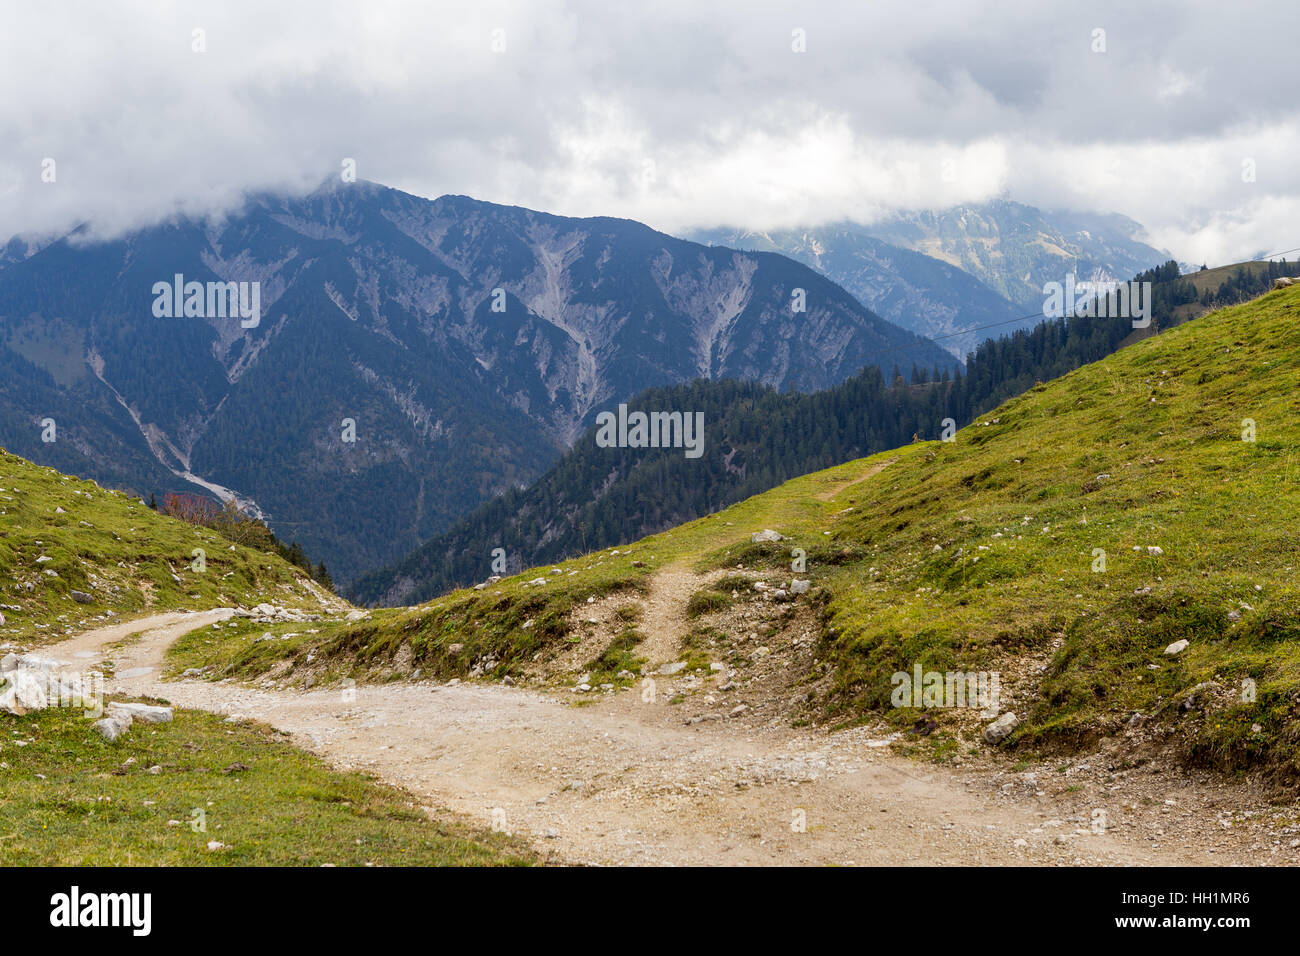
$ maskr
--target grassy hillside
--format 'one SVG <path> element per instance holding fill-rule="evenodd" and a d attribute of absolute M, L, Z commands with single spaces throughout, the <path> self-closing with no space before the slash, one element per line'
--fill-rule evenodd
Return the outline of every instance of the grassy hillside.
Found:
<path fill-rule="evenodd" d="M 136 728 L 114 743 L 102 738 L 79 708 L 53 707 L 21 717 L 0 713 L 0 770 L 4 780 L 0 811 L 0 865 L 490 865 L 534 862 L 539 858 L 519 841 L 473 828 L 446 813 L 431 819 L 409 795 L 359 774 L 335 772 L 260 725 L 180 710 L 172 722 Z M 267 602 L 325 613 L 348 607 L 278 556 L 232 544 L 214 532 L 159 515 L 139 501 L 0 451 L 0 648 L 48 646 L 54 656 L 65 633 L 147 613 Z M 195 548 L 205 551 L 203 571 L 196 568 Z"/>
<path fill-rule="evenodd" d="M 1009 401 L 944 442 L 922 442 L 795 480 L 713 515 L 636 543 L 447 596 L 416 608 L 376 612 L 365 622 L 335 625 L 283 647 L 197 638 L 182 652 L 177 667 L 218 658 L 220 675 L 263 673 L 286 655 L 299 669 L 375 679 L 407 676 L 415 669 L 442 676 L 521 676 L 528 662 L 574 640 L 574 612 L 590 599 L 620 588 L 633 600 L 666 564 L 788 575 L 792 548 L 804 548 L 822 622 L 808 702 L 830 725 L 881 717 L 905 729 L 930 722 L 973 741 L 970 713 L 892 707 L 892 673 L 922 669 L 999 672 L 1003 705 L 1023 721 L 1004 746 L 1042 751 L 1088 747 L 1105 737 L 1142 735 L 1196 763 L 1228 770 L 1263 767 L 1293 775 L 1300 767 L 1300 630 L 1299 547 L 1292 523 L 1299 499 L 1300 289 L 1288 289 L 1197 319 Z M 748 535 L 764 527 L 779 529 L 790 541 L 752 545 Z M 1164 650 L 1181 639 L 1190 644 L 1175 657 Z M 1243 440 L 1244 420 L 1254 421 L 1254 441 Z"/>
<path fill-rule="evenodd" d="M 124 617 L 169 610 L 257 604 L 266 601 L 285 606 L 316 606 L 322 601 L 341 605 L 289 563 L 269 553 L 232 544 L 215 532 L 162 516 L 134 498 L 32 463 L 0 449 L 0 612 L 5 618 L 0 637 L 11 642 L 41 643 L 102 620 L 107 611 Z M 204 552 L 201 564 L 195 550 Z M 74 591 L 86 597 L 74 600 Z"/>
<path fill-rule="evenodd" d="M 1291 521 L 1298 501 L 1296 394 L 1300 383 L 1300 291 L 1283 290 L 1187 324 L 1013 400 L 958 434 L 956 443 L 908 447 L 893 466 L 859 488 L 856 509 L 835 528 L 836 539 L 866 550 L 862 561 L 834 573 L 827 619 L 828 653 L 838 672 L 830 710 L 847 715 L 879 707 L 888 697 L 888 674 L 919 661 L 926 669 L 1012 669 L 1026 657 L 1045 670 L 1025 673 L 1013 687 L 1022 743 L 1081 745 L 1118 732 L 1138 713 L 1169 728 L 1190 758 L 1227 769 L 1265 763 L 1300 771 L 1295 709 L 1298 685 L 1295 571 L 1300 555 Z M 1163 654 L 1165 647 L 1185 638 L 1190 646 L 1176 658 Z M 1243 679 L 1256 681 L 1255 701 L 1243 701 Z M 1255 422 L 1255 441 L 1242 440 L 1245 419 Z M 1105 551 L 1105 570 L 1095 570 L 1099 548 Z"/>

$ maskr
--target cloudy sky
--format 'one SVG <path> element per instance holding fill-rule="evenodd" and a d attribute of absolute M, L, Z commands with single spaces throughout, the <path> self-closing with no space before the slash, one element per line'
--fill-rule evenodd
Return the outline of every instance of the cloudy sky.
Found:
<path fill-rule="evenodd" d="M 317 0 L 165 4 L 98 1 L 3 5 L 0 17 L 0 235 L 57 230 L 87 219 L 106 234 L 176 213 L 220 210 L 254 189 L 308 190 L 354 159 L 358 176 L 431 197 L 452 192 L 569 215 L 624 215 L 673 233 L 711 226 L 773 228 L 877 217 L 891 209 L 934 208 L 1004 196 L 1043 207 L 1122 212 L 1146 225 L 1150 241 L 1187 261 L 1215 264 L 1300 245 L 1300 4 L 1285 2 L 1082 3 L 858 0 L 785 3 L 657 0 L 648 4 L 547 0 L 405 3 Z"/>

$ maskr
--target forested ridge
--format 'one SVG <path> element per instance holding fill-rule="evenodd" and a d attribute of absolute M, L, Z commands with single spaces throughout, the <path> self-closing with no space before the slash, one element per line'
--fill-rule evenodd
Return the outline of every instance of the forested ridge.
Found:
<path fill-rule="evenodd" d="M 491 575 L 494 549 L 503 549 L 508 572 L 640 538 L 712 512 L 802 474 L 910 442 L 941 437 L 945 418 L 960 427 L 1011 397 L 1116 351 L 1134 332 L 1131 319 L 1072 315 L 984 341 L 967 360 L 966 374 L 912 368 L 908 374 L 895 367 L 888 379 L 872 366 L 833 388 L 809 394 L 783 393 L 758 385 L 728 380 L 646 390 L 627 404 L 630 410 L 704 411 L 706 441 L 703 457 L 689 460 L 680 449 L 598 448 L 591 428 L 552 469 L 530 487 L 511 491 L 487 503 L 395 565 L 363 576 L 350 591 L 352 599 L 367 604 L 413 603 Z M 1152 330 L 1173 325 L 1176 308 L 1203 298 L 1172 261 L 1137 275 L 1135 281 L 1152 283 Z M 1232 274 L 1230 294 L 1243 297 L 1264 291 L 1278 274 L 1296 274 L 1298 264 L 1285 262 Z"/>

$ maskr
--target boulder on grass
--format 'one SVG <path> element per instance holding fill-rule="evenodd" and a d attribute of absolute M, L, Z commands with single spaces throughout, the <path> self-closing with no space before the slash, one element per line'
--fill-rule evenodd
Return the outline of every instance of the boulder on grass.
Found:
<path fill-rule="evenodd" d="M 124 734 L 131 724 L 129 720 L 124 721 L 113 717 L 107 717 L 97 721 L 93 725 L 94 729 L 109 741 L 115 741 Z"/>
<path fill-rule="evenodd" d="M 128 725 L 136 720 L 146 723 L 158 723 L 169 722 L 173 720 L 174 712 L 171 707 L 149 705 L 140 703 L 111 702 L 108 706 L 108 712 L 111 717 L 125 721 Z"/>
<path fill-rule="evenodd" d="M 1014 713 L 1008 712 L 1003 714 L 985 728 L 983 735 L 985 742 L 991 745 L 998 744 L 1011 734 L 1019 724 L 1019 720 Z"/>
<path fill-rule="evenodd" d="M 21 716 L 31 711 L 46 709 L 48 705 L 46 694 L 36 675 L 24 670 L 6 672 L 0 679 L 0 712 Z"/>

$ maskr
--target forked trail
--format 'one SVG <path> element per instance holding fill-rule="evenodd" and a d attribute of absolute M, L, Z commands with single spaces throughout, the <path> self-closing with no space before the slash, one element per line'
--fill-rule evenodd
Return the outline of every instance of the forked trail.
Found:
<path fill-rule="evenodd" d="M 411 792 L 429 808 L 449 808 L 489 825 L 495 808 L 504 809 L 507 827 L 569 862 L 607 864 L 1135 864 L 1202 864 L 1292 862 L 1249 852 L 1244 841 L 1215 834 L 1213 842 L 1191 828 L 1180 839 L 1174 828 L 1223 795 L 1186 788 L 1176 791 L 1178 811 L 1158 817 L 1166 835 L 1154 849 L 1148 818 L 1129 815 L 1123 790 L 1063 788 L 1056 794 L 1006 794 L 982 772 L 933 768 L 892 754 L 878 735 L 861 728 L 833 734 L 728 718 L 685 726 L 683 709 L 662 700 L 646 704 L 635 691 L 603 696 L 577 707 L 562 696 L 495 684 L 396 683 L 358 686 L 351 700 L 339 688 L 304 692 L 199 681 L 162 682 L 158 674 L 167 647 L 185 632 L 231 615 L 229 611 L 161 615 L 88 632 L 48 649 L 79 667 L 106 655 L 118 675 L 106 684 L 111 694 L 154 696 L 181 706 L 261 720 L 292 734 L 294 742 L 341 768 L 366 770 Z M 674 600 L 690 589 L 665 579 L 651 595 L 663 604 L 649 611 L 669 621 Z M 1112 825 L 1095 834 L 1088 822 L 1097 806 L 1106 808 Z M 134 633 L 140 638 L 109 649 Z"/>

